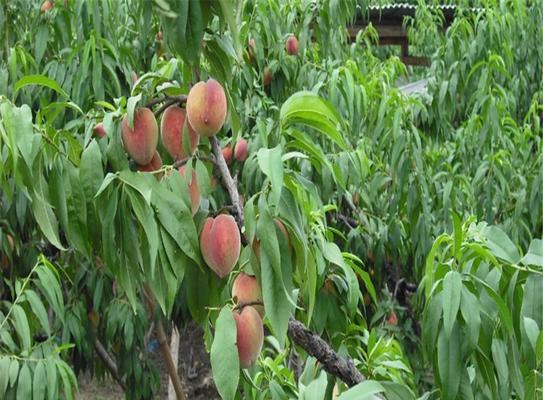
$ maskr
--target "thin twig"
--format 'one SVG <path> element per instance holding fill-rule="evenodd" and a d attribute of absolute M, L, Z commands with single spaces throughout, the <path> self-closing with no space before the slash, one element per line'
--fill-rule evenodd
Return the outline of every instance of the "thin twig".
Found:
<path fill-rule="evenodd" d="M 254 306 L 259 305 L 263 306 L 264 305 L 262 301 L 252 301 L 250 302 L 241 302 L 236 305 L 233 309 L 235 311 L 242 310 L 244 307 L 249 306 Z"/>
<path fill-rule="evenodd" d="M 181 103 L 185 103 L 187 98 L 187 95 L 182 95 L 178 96 L 167 96 L 153 99 L 146 103 L 145 107 L 150 108 L 158 104 L 168 101 L 173 100 L 174 102 Z"/>
<path fill-rule="evenodd" d="M 165 98 L 161 98 L 159 102 L 158 99 L 153 100 L 146 105 L 152 104 L 150 105 L 158 104 L 162 102 L 164 102 L 164 103 L 158 110 L 154 112 L 155 117 L 157 117 L 163 113 L 167 108 L 175 104 L 180 104 L 186 102 L 187 97 L 186 95 L 183 95 L 179 96 L 169 96 Z M 153 104 L 151 103 L 156 102 Z"/>
<path fill-rule="evenodd" d="M 94 347 L 97 354 L 100 358 L 106 367 L 109 371 L 111 375 L 123 390 L 126 391 L 126 386 L 121 377 L 119 376 L 116 362 L 114 361 L 100 341 L 95 337 L 94 343 Z"/>

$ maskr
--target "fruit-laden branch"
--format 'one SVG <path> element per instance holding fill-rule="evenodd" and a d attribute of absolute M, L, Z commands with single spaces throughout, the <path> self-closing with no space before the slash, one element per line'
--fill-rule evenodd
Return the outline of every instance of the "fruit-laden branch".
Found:
<path fill-rule="evenodd" d="M 332 348 L 332 347 L 316 334 L 307 329 L 301 322 L 291 317 L 288 324 L 288 334 L 292 341 L 301 347 L 309 354 L 317 358 L 321 363 L 326 371 L 340 379 L 351 387 L 361 382 L 366 379 L 356 368 L 352 359 L 339 356 Z M 243 215 L 240 203 L 238 190 L 225 161 L 218 141 L 215 137 L 211 137 L 210 140 L 217 165 L 220 171 L 224 184 L 228 191 L 232 205 L 234 206 L 237 222 L 241 233 L 243 226 Z"/>
<path fill-rule="evenodd" d="M 123 381 L 119 375 L 117 366 L 114 360 L 110 356 L 107 351 L 99 340 L 95 337 L 94 343 L 94 347 L 96 352 L 112 376 L 119 385 L 125 392 L 126 387 Z"/>

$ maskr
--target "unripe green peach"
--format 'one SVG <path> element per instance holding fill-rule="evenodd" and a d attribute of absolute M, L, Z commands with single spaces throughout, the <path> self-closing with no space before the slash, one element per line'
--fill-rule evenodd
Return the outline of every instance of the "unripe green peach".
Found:
<path fill-rule="evenodd" d="M 263 301 L 261 288 L 259 283 L 255 276 L 248 275 L 244 273 L 240 273 L 233 282 L 232 291 L 232 296 L 236 304 L 245 304 Z M 262 318 L 264 315 L 264 306 L 254 304 L 253 307 L 257 310 Z"/>
<path fill-rule="evenodd" d="M 134 125 L 132 130 L 129 126 L 127 115 L 123 120 L 121 126 L 123 143 L 126 151 L 134 160 L 138 165 L 146 165 L 150 163 L 155 153 L 158 142 L 158 128 L 155 116 L 151 110 L 147 108 L 139 108 L 134 113 Z"/>
<path fill-rule="evenodd" d="M 236 264 L 239 258 L 241 245 L 241 239 L 239 230 L 235 220 L 231 215 L 221 214 L 214 218 L 208 217 L 205 222 L 200 237 L 200 247 L 202 255 L 207 265 L 221 278 L 226 277 L 232 270 Z"/>
<path fill-rule="evenodd" d="M 248 144 L 246 140 L 242 138 L 236 144 L 234 150 L 234 158 L 238 161 L 242 162 L 246 160 L 248 156 Z"/>
<path fill-rule="evenodd" d="M 297 55 L 298 53 L 298 39 L 294 36 L 292 35 L 287 38 L 285 46 L 286 50 L 289 55 Z"/>
<path fill-rule="evenodd" d="M 263 346 L 264 332 L 262 319 L 256 309 L 251 306 L 245 306 L 241 312 L 233 311 L 233 316 L 236 323 L 237 332 L 236 343 L 238 351 L 241 368 L 249 368 L 257 359 Z"/>
<path fill-rule="evenodd" d="M 165 148 L 173 159 L 177 160 L 188 157 L 190 155 L 194 152 L 199 142 L 199 136 L 192 128 L 185 117 L 185 110 L 184 110 L 177 106 L 174 105 L 167 108 L 162 116 L 161 125 L 161 137 Z M 184 148 L 184 143 L 185 123 L 188 123 L 188 137 L 190 145 L 189 153 L 186 152 Z"/>
<path fill-rule="evenodd" d="M 221 129 L 225 121 L 227 112 L 227 104 L 225 92 L 220 83 L 213 79 L 210 79 L 206 82 L 201 81 L 192 87 L 188 95 L 186 106 L 187 114 L 190 124 L 199 135 L 206 137 L 212 137 Z"/>
<path fill-rule="evenodd" d="M 197 212 L 199 207 L 200 201 L 200 194 L 196 174 L 194 168 L 192 171 L 192 176 L 189 184 L 186 175 L 186 166 L 184 165 L 178 169 L 182 177 L 186 180 L 188 184 L 191 202 L 192 215 L 194 216 Z"/>

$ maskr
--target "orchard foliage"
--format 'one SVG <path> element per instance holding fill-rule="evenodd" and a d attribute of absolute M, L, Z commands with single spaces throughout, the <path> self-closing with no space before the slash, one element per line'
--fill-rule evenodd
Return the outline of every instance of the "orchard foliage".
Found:
<path fill-rule="evenodd" d="M 477 10 L 460 8 L 452 26 L 443 31 L 440 11 L 419 2 L 416 17 L 408 22 L 415 51 L 432 58 L 430 69 L 407 68 L 392 51 L 376 47 L 377 31 L 371 26 L 349 44 L 345 27 L 368 9 L 369 3 L 325 0 L 311 1 L 58 0 L 48 2 L 14 0 L 0 5 L 0 188 L 1 267 L 0 294 L 0 398 L 74 398 L 78 372 L 89 370 L 103 377 L 106 367 L 94 352 L 98 341 L 114 356 L 128 399 L 157 397 L 160 381 L 147 349 L 147 332 L 155 323 L 182 326 L 193 320 L 203 328 L 217 389 L 223 398 L 280 399 L 350 399 L 378 394 L 390 399 L 443 398 L 536 399 L 541 396 L 543 349 L 543 241 L 543 131 L 543 9 L 539 1 L 476 1 Z M 288 337 L 289 318 L 296 318 L 327 341 L 341 356 L 350 357 L 367 380 L 349 388 Z M 396 84 L 420 76 L 429 77 L 426 92 L 405 96 Z"/>

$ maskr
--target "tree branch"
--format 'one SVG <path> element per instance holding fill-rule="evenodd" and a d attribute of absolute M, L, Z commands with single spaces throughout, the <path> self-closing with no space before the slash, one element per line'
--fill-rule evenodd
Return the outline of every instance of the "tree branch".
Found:
<path fill-rule="evenodd" d="M 309 354 L 319 360 L 327 372 L 339 378 L 350 387 L 362 382 L 365 378 L 356 368 L 352 359 L 339 356 L 322 338 L 308 329 L 299 321 L 291 317 L 288 323 L 288 334 L 292 341 L 299 345 Z"/>
<path fill-rule="evenodd" d="M 166 366 L 167 371 L 176 394 L 178 400 L 186 400 L 186 397 L 182 389 L 181 381 L 177 372 L 177 368 L 172 358 L 172 355 L 168 343 L 166 335 L 161 318 L 156 316 L 155 321 L 156 334 L 159 343 L 159 347 Z M 142 293 L 146 301 L 147 306 L 151 319 L 155 314 L 154 312 L 156 303 L 151 291 L 146 284 L 142 289 Z"/>
<path fill-rule="evenodd" d="M 184 103 L 187 99 L 187 95 L 182 95 L 178 96 L 169 96 L 162 98 L 154 99 L 147 103 L 145 107 L 151 107 L 155 105 L 160 103 L 164 103 L 158 110 L 154 112 L 155 117 L 157 117 L 161 114 L 170 106 L 179 103 Z"/>
<path fill-rule="evenodd" d="M 224 185 L 227 189 L 233 206 L 235 211 L 235 217 L 241 232 L 244 224 L 243 213 L 236 185 L 231 175 L 221 150 L 219 141 L 216 137 L 212 137 L 209 139 L 211 144 L 213 153 L 215 157 L 216 164 L 221 174 Z"/>
<path fill-rule="evenodd" d="M 117 366 L 115 361 L 111 357 L 100 341 L 95 337 L 94 343 L 94 347 L 96 352 L 112 376 L 122 389 L 126 392 L 126 387 L 123 381 L 119 375 Z"/>

